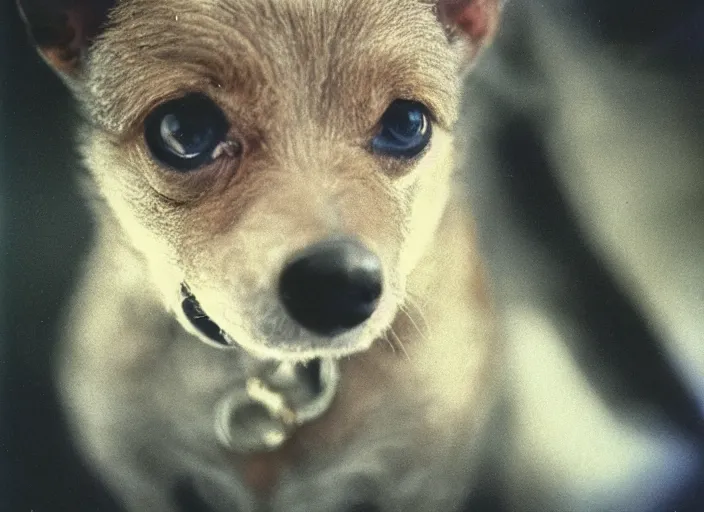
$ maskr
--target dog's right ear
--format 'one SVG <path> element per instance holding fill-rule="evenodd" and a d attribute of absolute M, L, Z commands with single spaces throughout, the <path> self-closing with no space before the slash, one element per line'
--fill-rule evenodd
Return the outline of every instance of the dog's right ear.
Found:
<path fill-rule="evenodd" d="M 107 20 L 109 11 L 115 6 L 117 0 L 17 0 L 17 4 L 30 36 L 44 59 L 60 76 L 69 82 L 74 82 L 79 78 L 87 51 L 94 40 L 101 32 Z"/>

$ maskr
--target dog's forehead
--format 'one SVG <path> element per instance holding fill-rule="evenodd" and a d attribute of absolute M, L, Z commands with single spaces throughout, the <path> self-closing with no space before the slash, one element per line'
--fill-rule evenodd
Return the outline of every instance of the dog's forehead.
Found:
<path fill-rule="evenodd" d="M 265 111 L 266 98 L 281 97 L 282 88 L 292 97 L 304 95 L 317 100 L 322 108 L 348 113 L 361 103 L 373 102 L 375 94 L 380 103 L 392 96 L 413 97 L 434 106 L 437 115 L 449 124 L 458 89 L 456 82 L 457 62 L 433 10 L 433 1 L 422 0 L 122 0 L 115 11 L 108 30 L 96 44 L 91 56 L 88 77 L 91 94 L 90 112 L 100 124 L 118 132 L 123 131 L 151 105 L 186 89 L 215 87 L 236 89 L 241 102 Z"/>

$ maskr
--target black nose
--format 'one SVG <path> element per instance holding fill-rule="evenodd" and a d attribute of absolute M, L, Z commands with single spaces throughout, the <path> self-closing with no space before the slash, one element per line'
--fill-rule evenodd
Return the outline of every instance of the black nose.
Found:
<path fill-rule="evenodd" d="M 315 333 L 327 336 L 335 335 L 359 325 L 370 317 L 375 309 L 382 291 L 382 281 L 381 264 L 377 256 L 357 241 L 345 239 L 335 239 L 318 243 L 305 249 L 294 257 L 285 267 L 280 277 L 279 290 L 281 301 L 292 318 L 305 328 Z"/>

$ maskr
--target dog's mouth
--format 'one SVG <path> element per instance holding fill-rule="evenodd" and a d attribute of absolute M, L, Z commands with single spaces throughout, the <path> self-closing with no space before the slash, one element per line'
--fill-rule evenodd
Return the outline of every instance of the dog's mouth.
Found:
<path fill-rule="evenodd" d="M 184 282 L 181 286 L 182 305 L 182 309 L 186 317 L 197 331 L 214 343 L 221 346 L 232 346 L 236 342 L 205 313 L 194 295 Z"/>

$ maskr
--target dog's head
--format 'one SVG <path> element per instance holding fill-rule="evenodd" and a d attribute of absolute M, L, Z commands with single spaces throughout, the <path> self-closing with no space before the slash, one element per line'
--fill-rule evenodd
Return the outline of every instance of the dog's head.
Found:
<path fill-rule="evenodd" d="M 500 0 L 47 0 L 19 0 L 21 10 L 41 54 L 73 90 L 87 117 L 83 148 L 87 165 L 120 226 L 143 255 L 168 307 L 176 311 L 186 327 L 211 344 L 238 344 L 259 357 L 306 359 L 323 355 L 337 356 L 366 349 L 388 327 L 406 298 L 406 280 L 431 241 L 448 197 L 452 167 L 451 133 L 457 114 L 462 74 L 496 30 Z"/>

